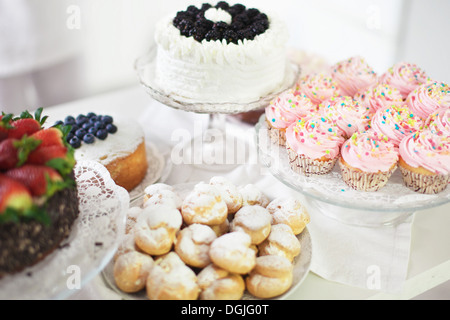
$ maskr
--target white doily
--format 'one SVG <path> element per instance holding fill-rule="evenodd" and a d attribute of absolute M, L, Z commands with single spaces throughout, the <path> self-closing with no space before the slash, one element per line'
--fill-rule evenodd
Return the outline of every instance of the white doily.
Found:
<path fill-rule="evenodd" d="M 301 193 L 314 199 L 325 203 L 343 208 L 366 211 L 387 212 L 411 212 L 444 204 L 450 201 L 450 187 L 440 193 L 433 195 L 429 195 L 417 193 L 411 190 L 404 185 L 400 170 L 396 170 L 387 183 L 383 188 L 376 192 L 369 192 L 357 191 L 346 185 L 342 178 L 338 164 L 334 167 L 333 171 L 325 175 L 307 177 L 296 173 L 291 170 L 286 148 L 273 143 L 270 138 L 265 119 L 265 115 L 262 115 L 260 120 L 256 127 L 256 136 L 258 148 L 258 154 L 263 164 L 268 167 L 272 174 L 282 182 Z"/>
<path fill-rule="evenodd" d="M 38 264 L 12 276 L 8 276 L 0 280 L 0 299 L 40 299 L 62 299 L 66 298 L 80 289 L 103 269 L 112 257 L 125 230 L 126 213 L 129 207 L 129 195 L 127 191 L 114 183 L 105 167 L 96 162 L 84 161 L 77 164 L 75 168 L 75 174 L 79 196 L 80 215 L 75 222 L 70 235 L 55 251 Z"/>

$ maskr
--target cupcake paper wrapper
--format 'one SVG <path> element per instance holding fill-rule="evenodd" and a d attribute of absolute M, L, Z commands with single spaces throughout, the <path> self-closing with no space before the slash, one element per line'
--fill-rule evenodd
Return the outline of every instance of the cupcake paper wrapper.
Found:
<path fill-rule="evenodd" d="M 446 189 L 447 186 L 450 182 L 450 175 L 426 175 L 414 172 L 400 166 L 400 170 L 402 174 L 405 185 L 413 191 L 425 194 L 436 194 Z"/>
<path fill-rule="evenodd" d="M 308 158 L 303 155 L 299 155 L 294 151 L 288 147 L 288 152 L 290 163 L 291 169 L 295 172 L 306 176 L 315 175 L 321 175 L 326 174 L 333 170 L 333 169 L 338 158 L 327 161 L 321 161 L 313 159 Z"/>
<path fill-rule="evenodd" d="M 286 144 L 286 135 L 285 130 L 282 130 L 272 127 L 268 121 L 268 129 L 270 138 L 273 142 L 278 144 L 281 146 L 285 146 Z"/>
<path fill-rule="evenodd" d="M 362 172 L 351 168 L 339 162 L 343 179 L 346 184 L 352 188 L 356 190 L 370 192 L 377 191 L 386 185 L 389 179 L 394 172 L 398 166 L 394 166 L 390 171 L 373 173 L 367 172 Z"/>

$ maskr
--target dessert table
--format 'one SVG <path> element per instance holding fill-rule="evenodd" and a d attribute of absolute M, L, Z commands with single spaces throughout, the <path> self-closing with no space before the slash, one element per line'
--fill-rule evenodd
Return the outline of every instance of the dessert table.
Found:
<path fill-rule="evenodd" d="M 450 224 L 450 203 L 444 205 L 415 213 L 411 226 L 410 246 L 406 276 L 401 289 L 394 292 L 368 289 L 363 286 L 355 286 L 325 278 L 311 269 L 302 283 L 288 294 L 286 299 L 293 300 L 324 299 L 411 299 L 445 282 L 450 280 L 450 234 L 447 229 Z M 96 112 L 118 116 L 133 117 L 140 122 L 145 132 L 147 141 L 155 145 L 159 151 L 169 159 L 173 147 L 178 141 L 176 132 L 194 135 L 202 128 L 206 129 L 209 115 L 190 113 L 169 108 L 150 98 L 139 85 L 117 91 L 44 109 L 44 113 L 49 115 L 49 123 L 62 119 L 69 115 L 77 115 L 81 113 Z M 241 172 L 245 173 L 249 183 L 254 183 L 259 186 L 274 189 L 281 193 L 297 193 L 275 179 L 258 163 L 254 148 L 253 127 L 233 120 L 228 122 L 227 128 L 234 132 L 242 132 L 241 138 L 248 139 L 249 153 L 248 162 L 241 164 Z M 67 299 L 93 299 L 98 300 L 121 299 L 119 295 L 106 286 L 101 275 L 100 273 L 81 289 L 74 289 L 72 295 Z M 182 183 L 192 181 L 201 181 L 223 173 L 206 171 L 188 165 L 172 164 L 169 173 L 164 182 L 170 184 Z M 313 261 L 314 259 L 314 242 L 315 234 L 321 231 L 316 227 L 311 234 L 313 239 Z M 315 215 L 311 212 L 312 222 Z M 348 257 L 350 262 L 353 257 Z"/>

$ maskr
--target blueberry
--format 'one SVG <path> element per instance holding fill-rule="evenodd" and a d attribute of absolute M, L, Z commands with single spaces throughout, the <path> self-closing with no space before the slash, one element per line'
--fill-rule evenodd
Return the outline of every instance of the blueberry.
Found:
<path fill-rule="evenodd" d="M 95 124 L 98 120 L 97 116 L 92 116 L 94 117 L 89 118 L 89 121 L 90 123 L 95 125 Z"/>
<path fill-rule="evenodd" d="M 69 142 L 70 142 L 70 141 L 75 135 L 72 133 L 68 133 L 66 137 L 66 141 Z"/>
<path fill-rule="evenodd" d="M 81 147 L 81 142 L 79 138 L 75 136 L 75 137 L 72 138 L 69 142 L 69 143 L 73 148 L 77 149 Z"/>
<path fill-rule="evenodd" d="M 75 118 L 72 116 L 67 116 L 64 121 L 65 126 L 66 125 L 70 125 L 75 124 Z"/>
<path fill-rule="evenodd" d="M 78 129 L 75 133 L 76 134 L 74 135 L 80 139 L 82 139 L 86 134 L 87 133 L 86 130 L 82 129 Z"/>
<path fill-rule="evenodd" d="M 101 140 L 105 140 L 106 139 L 108 135 L 108 131 L 104 129 L 101 129 L 97 131 L 96 136 L 98 138 Z"/>
<path fill-rule="evenodd" d="M 117 128 L 114 124 L 109 124 L 106 126 L 106 130 L 110 133 L 113 134 L 117 132 L 118 129 Z"/>
<path fill-rule="evenodd" d="M 93 144 L 95 141 L 95 136 L 92 134 L 88 134 L 90 133 L 86 134 L 83 138 L 83 141 L 88 144 Z"/>
<path fill-rule="evenodd" d="M 76 122 L 77 124 L 81 125 L 89 120 L 88 119 L 85 115 L 79 115 L 78 117 L 77 115 Z"/>
<path fill-rule="evenodd" d="M 70 126 L 72 127 L 71 128 L 70 132 L 74 133 L 81 128 L 77 125 L 75 124 L 74 124 Z"/>
<path fill-rule="evenodd" d="M 92 126 L 93 128 L 93 124 L 89 122 L 85 122 L 82 126 L 81 128 L 85 129 L 87 132 Z"/>
<path fill-rule="evenodd" d="M 54 126 L 64 126 L 64 122 L 60 120 L 56 122 L 55 122 Z"/>
<path fill-rule="evenodd" d="M 106 124 L 100 121 L 96 121 L 98 122 L 95 122 L 94 127 L 97 129 L 104 129 L 106 128 Z"/>
<path fill-rule="evenodd" d="M 107 116 L 103 116 L 101 120 L 102 122 L 106 124 L 109 124 L 113 123 L 113 117 L 106 115 Z"/>
<path fill-rule="evenodd" d="M 93 127 L 89 128 L 87 132 L 90 134 L 96 135 L 96 134 L 98 130 L 99 129 L 95 128 L 95 126 L 91 126 Z"/>
<path fill-rule="evenodd" d="M 95 113 L 91 112 L 86 115 L 88 119 L 89 118 L 96 117 L 97 115 Z"/>

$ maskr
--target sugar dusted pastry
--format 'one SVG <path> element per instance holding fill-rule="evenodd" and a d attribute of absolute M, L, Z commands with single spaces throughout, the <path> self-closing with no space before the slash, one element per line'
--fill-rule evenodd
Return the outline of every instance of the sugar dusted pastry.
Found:
<path fill-rule="evenodd" d="M 258 246 L 260 256 L 269 255 L 279 255 L 284 257 L 292 262 L 296 256 L 300 255 L 301 249 L 301 245 L 299 240 L 294 234 L 292 230 L 288 225 L 282 224 L 278 224 L 272 226 L 271 232 L 267 239 Z"/>
<path fill-rule="evenodd" d="M 178 209 L 182 208 L 181 207 L 182 201 L 178 194 L 175 191 L 167 189 L 162 189 L 158 191 L 157 191 L 147 198 L 145 198 L 143 207 L 146 207 L 158 205 L 162 205 L 172 207 Z"/>
<path fill-rule="evenodd" d="M 243 232 L 232 232 L 221 236 L 212 242 L 210 249 L 210 258 L 214 264 L 232 273 L 245 274 L 252 270 L 255 264 L 256 255 L 255 251 L 251 248 L 251 240 L 250 236 Z"/>
<path fill-rule="evenodd" d="M 218 225 L 214 225 L 210 226 L 217 236 L 218 237 L 230 231 L 230 222 L 227 218 L 224 222 Z"/>
<path fill-rule="evenodd" d="M 245 206 L 238 211 L 235 215 L 231 223 L 231 231 L 241 231 L 247 233 L 251 238 L 252 244 L 258 244 L 265 240 L 269 234 L 271 229 L 271 224 L 272 218 L 268 210 L 260 206 L 254 205 L 256 206 Z"/>
<path fill-rule="evenodd" d="M 143 251 L 151 255 L 162 255 L 167 253 L 171 250 L 176 234 L 182 226 L 182 217 L 179 211 L 171 207 L 159 206 L 145 208 L 141 215 L 139 216 L 134 229 L 134 233 L 136 244 Z"/>
<path fill-rule="evenodd" d="M 127 293 L 133 293 L 141 291 L 145 288 L 148 276 L 154 264 L 153 258 L 151 256 L 135 251 L 130 251 L 130 252 L 120 255 L 114 264 L 113 272 L 116 285 L 121 290 Z"/>
<path fill-rule="evenodd" d="M 243 200 L 243 206 L 252 205 L 258 205 L 264 207 L 266 207 L 270 201 L 269 200 L 267 196 L 263 194 L 261 190 L 259 188 L 252 184 L 247 184 L 247 185 L 239 187 L 239 192 L 241 193 Z"/>
<path fill-rule="evenodd" d="M 207 225 L 197 224 L 193 224 L 183 229 L 177 234 L 177 238 L 174 249 L 179 256 L 187 265 L 199 268 L 203 268 L 210 264 L 211 262 L 209 255 L 210 245 L 217 237 L 216 233 Z"/>
<path fill-rule="evenodd" d="M 198 281 L 201 291 L 199 298 L 202 300 L 240 300 L 242 297 L 245 290 L 245 283 L 243 278 L 240 274 L 232 273 L 213 264 L 210 264 L 201 271 L 198 275 Z"/>
<path fill-rule="evenodd" d="M 258 298 L 266 299 L 273 298 L 282 294 L 289 290 L 293 282 L 293 266 L 291 262 L 284 257 L 276 255 L 268 255 L 264 256 L 261 256 L 256 259 L 256 264 L 254 268 L 246 279 L 246 287 L 250 294 Z"/>
<path fill-rule="evenodd" d="M 175 252 L 171 252 L 156 260 L 154 265 L 147 279 L 146 288 L 147 295 L 150 300 L 195 300 L 198 298 L 200 291 L 196 274 L 188 267 L 184 263 Z"/>
<path fill-rule="evenodd" d="M 139 207 L 130 207 L 127 213 L 126 220 L 126 228 L 125 232 L 129 234 L 132 230 L 137 220 L 138 216 L 142 213 L 143 209 Z"/>
<path fill-rule="evenodd" d="M 227 219 L 228 213 L 228 208 L 226 203 L 222 198 L 221 193 L 217 187 L 201 182 L 194 187 L 194 190 L 189 193 L 183 201 L 181 212 L 185 223 L 188 225 L 196 223 L 210 225 L 220 225 Z"/>
<path fill-rule="evenodd" d="M 222 198 L 226 202 L 228 209 L 228 214 L 232 214 L 237 212 L 242 206 L 242 195 L 240 194 L 238 189 L 231 181 L 224 177 L 217 176 L 210 179 L 210 184 L 217 187 L 221 193 Z"/>
<path fill-rule="evenodd" d="M 285 224 L 289 226 L 292 230 L 295 235 L 301 234 L 310 221 L 310 216 L 306 208 L 301 201 L 297 199 L 292 197 L 288 198 L 284 198 L 280 197 L 275 199 L 267 206 L 267 210 L 269 211 L 272 216 L 272 224 Z"/>

